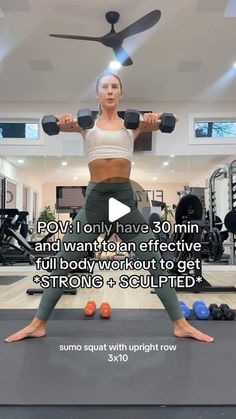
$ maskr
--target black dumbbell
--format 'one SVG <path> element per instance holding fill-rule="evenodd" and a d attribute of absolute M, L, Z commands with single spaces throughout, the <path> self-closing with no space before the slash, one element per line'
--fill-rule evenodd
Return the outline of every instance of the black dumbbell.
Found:
<path fill-rule="evenodd" d="M 229 307 L 227 304 L 221 304 L 220 307 L 219 307 L 222 312 L 225 319 L 228 320 L 234 320 L 235 316 L 235 312 L 231 309 Z"/>
<path fill-rule="evenodd" d="M 219 320 L 223 319 L 223 313 L 220 309 L 217 304 L 210 304 L 209 309 L 210 312 L 213 319 L 215 320 Z"/>
<path fill-rule="evenodd" d="M 176 119 L 172 113 L 163 113 L 161 116 L 160 121 L 161 121 L 160 125 L 159 129 L 160 127 L 161 132 L 166 133 L 170 133 L 174 131 L 176 122 Z"/>
<path fill-rule="evenodd" d="M 42 125 L 44 132 L 48 134 L 49 136 L 56 135 L 60 132 L 60 124 L 58 118 L 57 118 L 53 115 L 45 115 L 42 120 Z M 81 109 L 83 110 L 79 110 L 77 114 L 77 118 L 74 119 L 73 123 L 78 124 L 81 128 L 86 129 L 91 129 L 94 125 L 94 118 L 90 109 Z"/>
<path fill-rule="evenodd" d="M 219 307 L 222 312 L 223 312 L 225 308 L 228 308 L 229 310 L 229 306 L 227 304 L 223 303 L 222 304 L 221 303 Z"/>
<path fill-rule="evenodd" d="M 124 120 L 124 124 L 127 129 L 137 129 L 139 125 L 139 123 L 143 121 L 143 116 L 136 110 L 128 109 L 125 113 Z M 173 132 L 174 128 L 175 128 L 176 120 L 175 116 L 171 113 L 163 113 L 160 118 L 157 122 L 158 125 L 159 124 L 160 131 L 165 133 L 169 133 Z"/>

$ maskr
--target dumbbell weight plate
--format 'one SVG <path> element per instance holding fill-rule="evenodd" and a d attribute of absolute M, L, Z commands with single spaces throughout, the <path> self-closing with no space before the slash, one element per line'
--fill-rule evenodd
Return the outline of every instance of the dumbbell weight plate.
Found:
<path fill-rule="evenodd" d="M 228 320 L 234 320 L 235 316 L 235 314 L 233 310 L 226 308 L 225 308 L 223 312 L 224 316 L 225 319 Z"/>
<path fill-rule="evenodd" d="M 91 110 L 87 108 L 86 108 L 78 111 L 77 116 L 77 121 L 80 127 L 84 129 L 89 129 L 93 128 L 94 124 L 94 118 Z"/>
<path fill-rule="evenodd" d="M 218 308 L 216 308 L 212 310 L 211 314 L 213 319 L 216 320 L 221 320 L 223 319 L 223 315 L 222 311 Z"/>
<path fill-rule="evenodd" d="M 222 303 L 219 307 L 219 308 L 223 313 L 224 309 L 228 308 L 226 309 L 230 309 L 229 308 L 228 304 Z"/>
<path fill-rule="evenodd" d="M 137 129 L 139 125 L 140 115 L 138 111 L 136 110 L 131 109 L 127 109 L 124 116 L 124 125 L 127 129 L 131 129 L 132 130 Z"/>
<path fill-rule="evenodd" d="M 217 261 L 221 259 L 222 255 L 224 250 L 223 249 L 222 240 L 220 232 L 217 228 L 214 228 L 210 231 L 209 236 L 209 245 L 210 257 L 213 261 Z"/>
<path fill-rule="evenodd" d="M 208 305 L 210 306 L 208 307 L 210 312 L 211 312 L 215 309 L 218 309 L 219 308 L 217 304 L 211 303 L 213 304 Z"/>
<path fill-rule="evenodd" d="M 160 128 L 161 132 L 166 133 L 172 133 L 174 130 L 176 122 L 176 120 L 173 114 L 171 113 L 164 113 L 161 115 L 161 119 Z"/>
<path fill-rule="evenodd" d="M 193 309 L 196 316 L 199 320 L 207 320 L 209 318 L 210 314 L 210 312 L 208 308 L 204 302 L 200 300 L 198 300 L 193 303 Z"/>
<path fill-rule="evenodd" d="M 236 234 L 236 211 L 235 209 L 227 213 L 224 219 L 224 222 L 226 229 L 234 234 Z"/>
<path fill-rule="evenodd" d="M 57 124 L 58 120 L 54 115 L 45 115 L 42 119 L 42 127 L 45 133 L 50 136 L 55 135 L 56 135 L 60 132 L 60 128 Z"/>

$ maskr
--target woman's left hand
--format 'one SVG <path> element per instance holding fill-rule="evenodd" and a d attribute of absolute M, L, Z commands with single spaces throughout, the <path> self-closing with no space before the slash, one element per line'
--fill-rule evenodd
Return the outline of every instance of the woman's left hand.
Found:
<path fill-rule="evenodd" d="M 161 122 L 160 120 L 162 113 L 144 113 L 143 116 L 143 121 L 146 125 L 150 125 L 157 124 Z"/>

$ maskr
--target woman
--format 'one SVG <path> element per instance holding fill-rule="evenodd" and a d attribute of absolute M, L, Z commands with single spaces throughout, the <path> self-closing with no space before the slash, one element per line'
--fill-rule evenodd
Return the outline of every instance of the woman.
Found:
<path fill-rule="evenodd" d="M 81 209 L 73 221 L 73 233 L 64 235 L 63 242 L 69 241 L 92 242 L 97 238 L 97 234 L 86 235 L 82 230 L 82 225 L 88 222 L 108 221 L 108 201 L 110 197 L 117 199 L 130 207 L 132 211 L 118 221 L 118 222 L 144 224 L 145 220 L 136 207 L 133 197 L 133 192 L 129 178 L 131 170 L 131 162 L 134 142 L 140 132 L 158 130 L 158 121 L 161 114 L 155 113 L 148 113 L 144 115 L 144 120 L 137 129 L 132 131 L 124 128 L 124 123 L 117 113 L 117 109 L 122 93 L 122 86 L 120 78 L 114 74 L 102 74 L 97 81 L 96 91 L 100 109 L 100 114 L 93 129 L 85 130 L 73 123 L 73 115 L 66 114 L 59 117 L 62 131 L 81 133 L 86 142 L 88 164 L 91 178 L 85 194 L 87 198 L 85 207 Z M 43 337 L 46 333 L 46 322 L 63 292 L 63 288 L 49 288 L 45 290 L 34 318 L 29 325 L 5 339 L 5 342 L 14 342 L 29 337 Z M 185 319 L 179 306 L 175 290 L 166 284 L 161 288 L 155 288 L 157 293 L 173 322 L 175 337 L 190 337 L 201 341 L 212 342 L 214 339 L 189 325 Z M 122 241 L 132 240 L 137 244 L 155 237 L 150 231 L 148 234 L 139 234 L 135 236 L 128 234 L 119 235 Z M 142 260 L 155 258 L 158 262 L 161 256 L 154 252 L 143 252 L 139 250 L 136 254 Z M 75 259 L 75 255 L 71 252 L 66 253 L 62 250 L 57 256 L 67 260 Z M 158 275 L 162 275 L 166 273 L 158 269 L 149 271 L 158 281 Z M 66 275 L 66 271 L 58 269 L 50 274 L 54 275 Z M 80 234 L 75 233 L 75 225 L 79 220 L 81 224 Z M 76 255 L 78 259 L 84 256 L 81 251 Z"/>

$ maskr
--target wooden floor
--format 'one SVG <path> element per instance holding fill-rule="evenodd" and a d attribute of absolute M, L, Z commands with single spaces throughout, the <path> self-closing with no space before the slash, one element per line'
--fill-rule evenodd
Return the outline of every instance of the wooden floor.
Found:
<path fill-rule="evenodd" d="M 57 304 L 56 308 L 83 308 L 88 299 L 94 299 L 98 306 L 104 301 L 108 301 L 113 308 L 150 308 L 148 309 L 162 308 L 162 304 L 156 295 L 150 293 L 150 289 L 130 289 L 132 288 L 122 289 L 117 285 L 111 289 L 106 285 L 100 289 L 78 289 L 77 295 L 63 295 Z M 38 288 L 33 282 L 32 278 L 36 273 L 41 274 L 34 267 L 28 266 L 8 267 L 6 268 L 1 266 L 0 283 L 0 309 L 37 308 L 42 295 L 35 295 L 31 296 L 26 294 L 27 288 Z M 236 266 L 206 266 L 203 270 L 203 277 L 213 285 L 232 285 L 236 286 Z M 236 309 L 236 293 L 203 293 L 199 294 L 193 293 L 178 293 L 178 298 L 185 301 L 190 307 L 193 301 L 200 299 L 207 304 L 214 303 L 218 304 L 223 303 L 227 303 L 231 308 Z M 1 285 L 1 276 L 5 276 L 20 275 L 25 275 L 25 278 L 17 281 L 9 285 Z M 125 273 L 122 271 L 112 271 L 112 277 L 118 282 L 120 275 Z M 111 272 L 101 272 L 95 270 L 94 273 L 103 274 L 105 282 L 111 276 Z M 127 271 L 126 275 L 143 274 L 147 274 L 147 271 Z"/>

